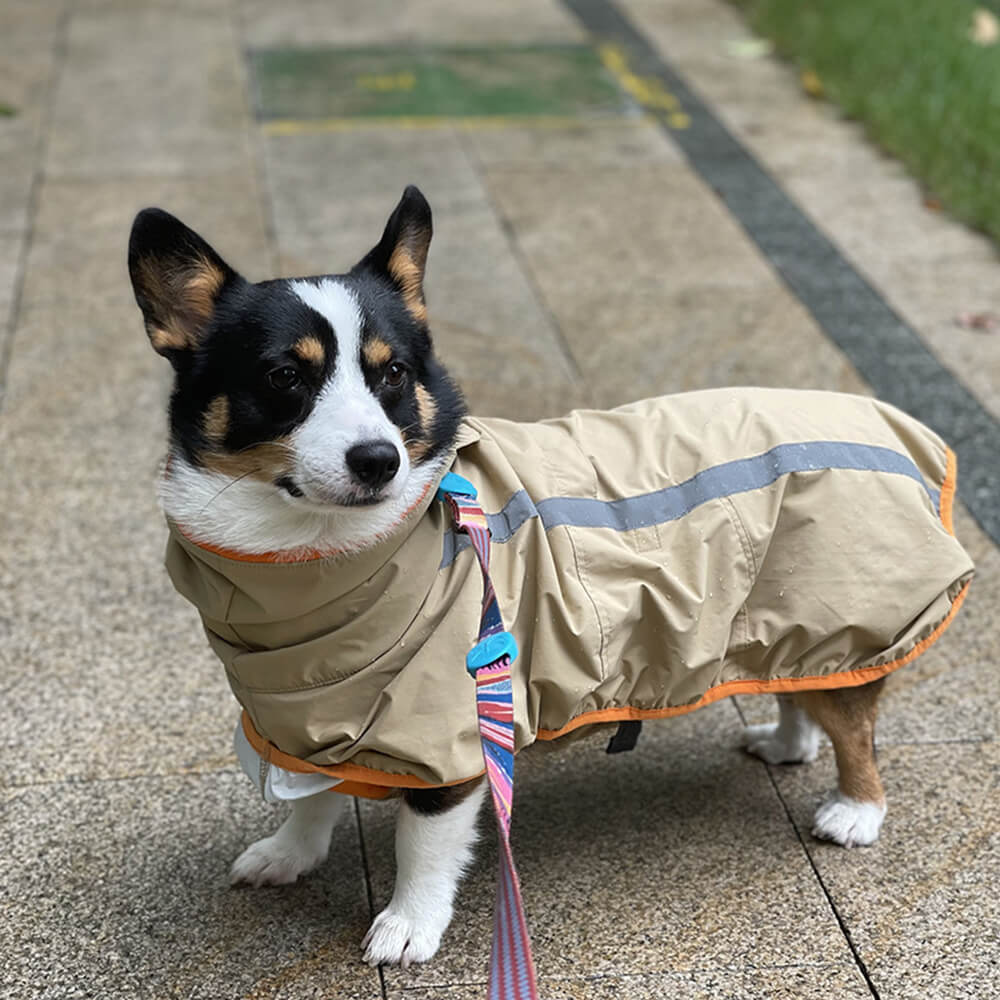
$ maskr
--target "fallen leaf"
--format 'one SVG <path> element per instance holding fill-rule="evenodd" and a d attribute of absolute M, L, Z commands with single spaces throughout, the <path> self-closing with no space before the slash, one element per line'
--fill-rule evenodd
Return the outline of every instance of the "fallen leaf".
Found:
<path fill-rule="evenodd" d="M 926 195 L 923 200 L 924 207 L 933 212 L 940 212 L 942 208 L 942 203 L 935 195 Z"/>
<path fill-rule="evenodd" d="M 733 39 L 726 42 L 725 46 L 727 53 L 735 58 L 746 60 L 755 60 L 769 56 L 773 51 L 773 45 L 769 40 L 761 38 L 745 38 L 743 39 Z"/>
<path fill-rule="evenodd" d="M 959 314 L 955 320 L 956 325 L 961 328 L 983 332 L 992 332 L 1000 327 L 1000 315 L 989 311 L 977 313 L 969 312 Z"/>
<path fill-rule="evenodd" d="M 821 79 L 815 71 L 807 69 L 801 72 L 800 77 L 800 81 L 804 90 L 810 97 L 817 98 L 821 98 L 824 93 L 824 88 Z"/>
<path fill-rule="evenodd" d="M 972 13 L 972 24 L 969 30 L 969 38 L 976 44 L 982 46 L 990 46 L 996 44 L 1000 36 L 1000 23 L 995 15 L 990 10 L 979 8 Z"/>

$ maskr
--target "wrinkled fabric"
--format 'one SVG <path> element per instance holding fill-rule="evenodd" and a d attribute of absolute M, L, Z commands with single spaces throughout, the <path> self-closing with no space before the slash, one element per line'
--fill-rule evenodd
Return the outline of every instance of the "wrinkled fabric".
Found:
<path fill-rule="evenodd" d="M 494 535 L 491 573 L 505 621 L 521 649 L 513 676 L 517 749 L 592 721 L 676 714 L 724 694 L 865 683 L 923 649 L 954 613 L 974 568 L 950 530 L 951 454 L 935 433 L 891 406 L 863 397 L 789 390 L 723 389 L 647 400 L 610 411 L 577 411 L 559 419 L 527 424 L 487 418 L 466 418 L 450 468 L 476 485 Z M 473 682 L 463 664 L 477 633 L 482 581 L 474 556 L 431 491 L 391 537 L 359 555 L 282 563 L 245 561 L 197 546 L 172 525 L 166 563 L 177 590 L 195 605 L 258 742 L 282 754 L 282 764 L 384 784 L 447 784 L 482 773 Z"/>

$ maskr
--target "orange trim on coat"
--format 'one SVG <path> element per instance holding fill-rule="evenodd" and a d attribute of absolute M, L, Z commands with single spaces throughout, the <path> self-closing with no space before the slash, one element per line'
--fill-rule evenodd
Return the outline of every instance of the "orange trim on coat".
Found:
<path fill-rule="evenodd" d="M 584 712 L 557 730 L 538 729 L 537 740 L 551 741 L 587 725 L 610 722 L 652 720 L 684 715 L 729 696 L 744 694 L 792 693 L 799 690 L 826 690 L 863 685 L 883 677 L 922 655 L 947 629 L 963 604 L 970 586 L 969 580 L 956 596 L 947 615 L 929 635 L 906 654 L 890 662 L 827 675 L 758 680 L 744 679 L 725 682 L 710 689 L 694 704 L 654 709 L 639 709 L 627 706 Z M 245 709 L 241 718 L 245 735 L 258 754 L 271 763 L 297 773 L 319 773 L 344 779 L 343 783 L 330 790 L 372 798 L 384 798 L 395 788 L 428 788 L 462 784 L 480 776 L 483 772 L 452 782 L 432 784 L 410 775 L 398 775 L 353 764 L 317 765 L 284 753 L 257 733 Z M 953 509 L 957 480 L 957 459 L 950 447 L 947 451 L 946 474 L 941 486 L 939 516 L 947 532 L 954 536 Z"/>
<path fill-rule="evenodd" d="M 954 537 L 953 514 L 954 499 L 957 487 L 957 457 L 951 449 L 946 447 L 947 457 L 946 475 L 941 487 L 939 509 L 939 517 L 948 533 Z"/>
<path fill-rule="evenodd" d="M 485 769 L 474 775 L 456 781 L 434 784 L 411 775 L 396 774 L 349 763 L 334 765 L 318 765 L 285 753 L 261 736 L 256 730 L 245 709 L 241 717 L 242 728 L 248 741 L 256 752 L 267 762 L 296 773 L 318 773 L 342 779 L 345 784 L 354 783 L 376 789 L 387 789 L 383 794 L 350 793 L 376 798 L 385 797 L 393 788 L 431 788 L 462 784 L 485 773 Z M 346 790 L 337 785 L 332 791 Z"/>
<path fill-rule="evenodd" d="M 698 701 L 690 705 L 657 709 L 613 708 L 583 713 L 558 730 L 538 730 L 536 738 L 542 740 L 554 740 L 582 726 L 601 722 L 666 718 L 688 713 L 726 697 L 742 694 L 793 693 L 799 690 L 828 690 L 862 685 L 874 681 L 907 664 L 927 650 L 949 626 L 963 603 L 970 585 L 968 581 L 954 600 L 948 614 L 928 637 L 915 645 L 907 654 L 891 662 L 828 675 L 782 678 L 760 681 L 750 679 L 729 681 L 712 688 Z"/>

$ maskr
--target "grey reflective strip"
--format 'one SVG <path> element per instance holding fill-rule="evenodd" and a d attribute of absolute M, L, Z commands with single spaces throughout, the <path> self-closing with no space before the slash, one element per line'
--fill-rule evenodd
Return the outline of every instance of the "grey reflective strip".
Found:
<path fill-rule="evenodd" d="M 879 472 L 907 476 L 925 488 L 936 510 L 939 506 L 940 493 L 926 484 L 916 465 L 909 457 L 885 447 L 847 442 L 815 441 L 780 445 L 762 454 L 721 464 L 704 470 L 682 483 L 649 493 L 612 501 L 604 501 L 591 498 L 555 497 L 539 501 L 536 507 L 523 489 L 514 494 L 499 514 L 487 515 L 493 542 L 507 542 L 522 524 L 539 515 L 546 530 L 559 526 L 603 528 L 626 531 L 676 520 L 705 502 L 764 487 L 791 473 L 835 469 Z M 441 568 L 447 567 L 469 542 L 465 536 L 449 533 L 445 539 Z"/>

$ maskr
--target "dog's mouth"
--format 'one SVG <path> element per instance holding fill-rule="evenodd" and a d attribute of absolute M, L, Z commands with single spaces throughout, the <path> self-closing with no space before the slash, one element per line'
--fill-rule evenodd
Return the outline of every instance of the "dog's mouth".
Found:
<path fill-rule="evenodd" d="M 336 507 L 368 507 L 377 505 L 387 498 L 385 490 L 381 489 L 373 491 L 362 488 L 353 493 L 335 496 L 326 496 L 319 498 L 308 495 L 290 476 L 282 476 L 274 481 L 274 485 L 292 498 L 304 500 L 312 506 L 323 508 Z"/>

